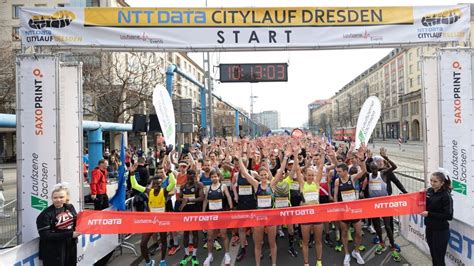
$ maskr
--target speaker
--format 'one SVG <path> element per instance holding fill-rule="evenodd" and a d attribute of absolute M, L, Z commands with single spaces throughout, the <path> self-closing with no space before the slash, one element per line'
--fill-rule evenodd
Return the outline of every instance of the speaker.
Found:
<path fill-rule="evenodd" d="M 162 132 L 162 129 L 156 114 L 150 114 L 149 117 L 149 130 L 147 131 L 154 132 Z"/>
<path fill-rule="evenodd" d="M 146 115 L 142 114 L 134 114 L 133 116 L 133 120 L 132 131 L 137 132 L 147 132 L 147 128 Z"/>

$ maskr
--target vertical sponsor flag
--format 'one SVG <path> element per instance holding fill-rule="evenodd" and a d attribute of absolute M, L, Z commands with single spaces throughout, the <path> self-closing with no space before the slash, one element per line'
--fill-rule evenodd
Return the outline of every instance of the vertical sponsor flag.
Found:
<path fill-rule="evenodd" d="M 355 149 L 359 148 L 362 143 L 367 144 L 376 125 L 381 113 L 381 105 L 379 99 L 375 96 L 371 96 L 366 99 L 363 105 L 359 114 L 356 131 L 355 142 Z"/>
<path fill-rule="evenodd" d="M 120 158 L 120 165 L 118 170 L 119 178 L 118 187 L 115 194 L 111 199 L 110 202 L 115 209 L 120 210 L 125 210 L 125 196 L 126 192 L 125 185 L 125 170 L 126 172 L 125 165 L 125 152 L 124 137 L 122 133 L 121 143 Z"/>
<path fill-rule="evenodd" d="M 155 88 L 153 92 L 153 104 L 160 124 L 162 129 L 164 138 L 167 146 L 171 145 L 175 146 L 175 137 L 176 133 L 175 116 L 171 98 L 169 94 L 164 86 L 159 83 Z"/>
<path fill-rule="evenodd" d="M 440 52 L 440 94 L 441 136 L 440 147 L 442 147 L 442 167 L 452 174 L 450 177 L 452 182 L 453 192 L 453 202 L 455 210 L 472 210 L 474 206 L 472 162 L 472 121 L 473 107 L 472 99 L 473 95 L 472 88 L 472 79 L 471 54 L 470 50 L 447 50 Z M 474 224 L 474 216 L 471 211 L 454 211 L 454 217 L 467 224 Z"/>

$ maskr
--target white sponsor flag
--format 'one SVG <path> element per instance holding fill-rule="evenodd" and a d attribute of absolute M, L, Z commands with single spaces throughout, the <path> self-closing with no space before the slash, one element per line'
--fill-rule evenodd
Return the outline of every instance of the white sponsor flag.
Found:
<path fill-rule="evenodd" d="M 160 84 L 158 84 L 155 88 L 153 92 L 153 103 L 160 125 L 162 129 L 164 138 L 166 142 L 166 146 L 171 144 L 175 147 L 175 138 L 176 134 L 175 119 L 174 111 L 171 98 L 165 87 Z"/>
<path fill-rule="evenodd" d="M 356 150 L 363 143 L 367 144 L 380 116 L 381 112 L 381 104 L 379 100 L 376 96 L 369 96 L 364 103 L 359 114 L 358 121 L 357 121 L 355 146 Z"/>

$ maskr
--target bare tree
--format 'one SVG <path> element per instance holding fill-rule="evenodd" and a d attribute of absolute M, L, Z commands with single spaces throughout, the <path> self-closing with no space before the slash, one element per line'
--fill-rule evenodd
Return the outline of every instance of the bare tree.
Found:
<path fill-rule="evenodd" d="M 84 105 L 84 111 L 96 115 L 98 120 L 114 122 L 128 123 L 132 114 L 142 107 L 150 106 L 152 97 L 153 90 L 157 84 L 164 84 L 164 71 L 161 71 L 164 59 L 156 53 L 119 53 L 116 52 L 112 53 L 100 53 L 100 54 L 83 58 L 84 94 L 88 96 L 91 100 L 89 103 Z"/>
<path fill-rule="evenodd" d="M 15 113 L 15 87 L 15 55 L 11 46 L 11 43 L 9 44 L 4 43 L 6 44 L 0 45 L 0 106 L 0 113 Z"/>

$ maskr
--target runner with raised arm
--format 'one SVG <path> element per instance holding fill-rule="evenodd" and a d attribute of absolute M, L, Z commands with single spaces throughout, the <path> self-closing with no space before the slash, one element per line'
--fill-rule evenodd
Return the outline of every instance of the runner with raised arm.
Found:
<path fill-rule="evenodd" d="M 168 193 L 174 189 L 176 181 L 173 173 L 171 171 L 168 176 L 168 181 L 166 187 L 162 187 L 163 181 L 166 175 L 164 168 L 162 166 L 158 166 L 157 175 L 152 178 L 151 187 L 142 187 L 137 181 L 134 174 L 132 174 L 135 169 L 133 165 L 130 172 L 131 184 L 134 189 L 147 194 L 148 196 L 148 207 L 150 212 L 165 212 Z M 148 243 L 151 237 L 155 233 L 143 233 L 140 246 L 142 257 L 145 259 L 146 265 L 154 265 L 154 260 L 150 260 L 148 248 Z M 167 232 L 160 232 L 161 250 L 161 257 L 160 266 L 167 266 L 165 259 L 167 250 Z"/>
<path fill-rule="evenodd" d="M 359 199 L 354 185 L 356 181 L 364 176 L 366 172 L 365 159 L 364 160 L 365 152 L 365 145 L 362 145 L 359 149 L 358 153 L 355 159 L 359 160 L 359 165 L 361 166 L 361 170 L 355 174 L 349 175 L 347 164 L 341 163 L 336 166 L 336 170 L 340 178 L 335 181 L 335 202 L 349 202 Z M 352 252 L 352 256 L 356 259 L 358 264 L 366 264 L 359 252 L 359 246 L 361 245 L 362 231 L 362 222 L 359 218 L 354 220 L 345 220 L 340 222 L 341 232 L 341 236 L 345 253 L 344 262 L 344 266 L 350 266 L 350 256 L 348 244 L 348 231 L 351 223 L 355 230 L 355 244 L 356 246 Z"/>

